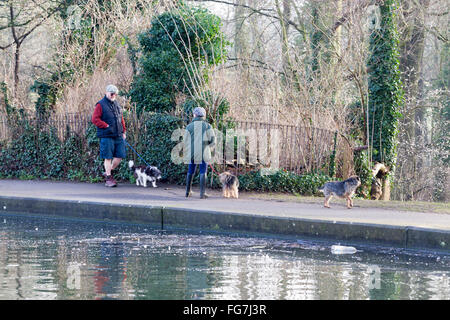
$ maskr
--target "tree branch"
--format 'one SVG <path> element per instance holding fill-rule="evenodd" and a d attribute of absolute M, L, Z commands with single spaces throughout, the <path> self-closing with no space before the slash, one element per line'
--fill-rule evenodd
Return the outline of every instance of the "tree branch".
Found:
<path fill-rule="evenodd" d="M 247 59 L 231 58 L 227 58 L 228 61 L 239 61 L 238 63 L 231 65 L 225 66 L 219 69 L 227 69 L 237 67 L 241 65 L 243 65 L 251 67 L 260 68 L 271 71 L 271 72 L 279 74 L 284 74 L 283 72 L 276 70 L 265 63 L 261 61 L 253 59 Z M 251 64 L 252 62 L 256 64 Z"/>
<path fill-rule="evenodd" d="M 36 28 L 40 26 L 55 13 L 63 7 L 63 2 L 59 2 L 59 4 L 55 7 L 46 11 L 47 15 L 41 14 L 43 13 L 38 14 L 32 18 L 22 23 L 16 23 L 16 19 L 20 14 L 20 12 L 15 15 L 13 4 L 12 1 L 9 6 L 9 14 L 10 12 L 9 19 L 10 19 L 9 23 L 5 26 L 0 27 L 0 31 L 11 27 L 11 30 L 14 41 L 9 44 L 1 46 L 0 47 L 1 50 L 5 50 L 15 44 L 20 46 L 23 42 Z M 29 24 L 38 19 L 42 19 L 29 29 L 29 30 L 22 34 L 18 34 L 16 28 L 28 26 Z"/>
<path fill-rule="evenodd" d="M 264 12 L 262 11 L 274 11 L 270 9 L 257 9 L 253 7 L 243 4 L 237 4 L 232 2 L 221 0 L 190 0 L 193 2 L 212 2 L 217 3 L 224 4 L 236 7 L 242 7 L 250 10 L 261 15 L 279 20 L 284 20 L 284 22 L 292 26 L 299 32 L 303 34 L 304 30 L 301 25 L 298 24 L 289 19 L 275 15 Z M 342 25 L 346 23 L 351 15 L 359 11 L 374 1 L 372 0 L 362 0 L 364 1 L 359 1 L 359 5 L 352 11 L 345 14 L 337 20 L 334 24 L 330 29 L 330 33 L 332 34 Z M 375 0 L 377 2 L 381 0 Z"/>
<path fill-rule="evenodd" d="M 289 19 L 285 19 L 276 15 L 271 14 L 263 12 L 264 11 L 272 11 L 274 10 L 264 9 L 257 9 L 253 7 L 243 4 L 238 4 L 226 1 L 220 0 L 192 0 L 190 1 L 197 2 L 212 2 L 224 4 L 229 5 L 236 7 L 240 7 L 245 8 L 250 10 L 254 13 L 257 13 L 263 16 L 276 19 L 278 20 L 283 19 L 284 21 L 286 23 L 294 27 L 297 31 L 302 32 L 304 31 L 302 30 L 298 24 Z"/>

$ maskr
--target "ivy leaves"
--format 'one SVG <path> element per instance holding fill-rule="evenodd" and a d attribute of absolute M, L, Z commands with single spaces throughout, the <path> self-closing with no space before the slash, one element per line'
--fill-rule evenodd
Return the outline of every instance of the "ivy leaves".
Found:
<path fill-rule="evenodd" d="M 371 35 L 369 47 L 371 54 L 368 60 L 368 68 L 369 72 L 368 76 L 369 102 L 369 127 L 370 141 L 372 145 L 372 160 L 384 163 L 392 168 L 395 166 L 397 154 L 398 134 L 398 123 L 401 116 L 400 108 L 403 103 L 403 91 L 400 76 L 398 42 L 398 35 L 396 27 L 395 18 L 396 0 L 387 0 L 380 6 L 381 18 L 380 30 L 375 30 Z"/>

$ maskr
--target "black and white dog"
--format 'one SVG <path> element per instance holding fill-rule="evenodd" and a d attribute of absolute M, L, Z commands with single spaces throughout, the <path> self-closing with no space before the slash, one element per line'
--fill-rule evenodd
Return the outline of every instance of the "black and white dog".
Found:
<path fill-rule="evenodd" d="M 153 187 L 156 188 L 156 181 L 161 179 L 161 173 L 159 169 L 157 167 L 153 166 L 139 166 L 135 167 L 134 165 L 134 161 L 130 160 L 128 164 L 136 179 L 136 184 L 137 186 L 142 185 L 143 187 L 147 187 L 147 181 L 151 182 Z"/>

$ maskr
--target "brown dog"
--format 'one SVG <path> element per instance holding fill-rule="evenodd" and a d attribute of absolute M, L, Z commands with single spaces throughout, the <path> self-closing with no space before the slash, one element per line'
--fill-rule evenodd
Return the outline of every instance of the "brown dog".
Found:
<path fill-rule="evenodd" d="M 226 198 L 234 197 L 232 198 L 238 198 L 238 192 L 239 182 L 238 178 L 234 175 L 227 171 L 228 172 L 224 172 L 219 175 L 219 179 L 222 184 L 223 196 Z"/>

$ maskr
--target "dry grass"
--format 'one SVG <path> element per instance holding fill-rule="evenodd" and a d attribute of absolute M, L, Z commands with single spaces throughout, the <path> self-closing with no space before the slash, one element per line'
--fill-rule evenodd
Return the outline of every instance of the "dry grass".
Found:
<path fill-rule="evenodd" d="M 105 12 L 101 11 L 97 1 L 88 1 L 84 9 L 86 13 L 94 17 L 98 23 L 99 27 L 95 29 L 93 36 L 95 40 L 93 57 L 89 55 L 91 48 L 83 44 L 68 41 L 63 48 L 65 60 L 69 60 L 76 73 L 72 78 L 70 83 L 66 84 L 63 94 L 57 102 L 56 107 L 57 113 L 67 113 L 65 112 L 88 114 L 92 113 L 95 103 L 103 97 L 107 85 L 114 84 L 123 92 L 128 91 L 133 78 L 133 68 L 127 52 L 128 45 L 124 39 L 129 39 L 133 46 L 137 46 L 137 34 L 149 27 L 152 17 L 159 8 L 152 5 L 147 1 L 141 0 L 111 1 L 110 5 L 112 10 Z M 124 99 L 118 99 L 122 106 L 128 106 L 128 102 Z M 90 56 L 89 64 L 78 57 Z M 111 35 L 110 30 L 116 31 Z M 137 10 L 138 6 L 142 9 Z"/>
<path fill-rule="evenodd" d="M 57 104 L 57 113 L 77 113 L 88 114 L 92 113 L 95 105 L 103 96 L 107 85 L 114 84 L 121 90 L 127 90 L 130 84 L 132 77 L 132 69 L 128 61 L 123 59 L 124 51 L 122 48 L 122 55 L 118 54 L 115 58 L 118 63 L 113 67 L 120 70 L 111 71 L 98 68 L 87 79 L 78 79 L 71 85 L 66 87 L 63 95 L 59 100 Z M 126 105 L 126 101 L 119 101 L 122 105 Z"/>
<path fill-rule="evenodd" d="M 421 201 L 410 201 L 406 202 L 398 201 L 377 201 L 361 199 L 356 199 L 355 204 L 362 208 L 372 208 L 389 209 L 401 211 L 420 212 L 426 212 L 444 214 L 450 214 L 450 204 L 448 203 L 427 202 Z M 315 204 L 322 203 L 324 198 L 322 197 L 304 196 L 281 193 L 268 193 L 246 192 L 242 192 L 241 195 L 246 198 L 284 202 L 293 202 Z M 337 199 L 333 199 L 334 202 L 345 204 L 345 200 Z"/>

